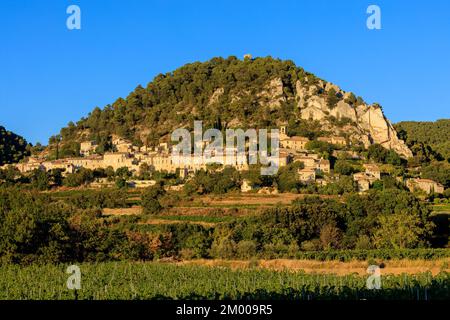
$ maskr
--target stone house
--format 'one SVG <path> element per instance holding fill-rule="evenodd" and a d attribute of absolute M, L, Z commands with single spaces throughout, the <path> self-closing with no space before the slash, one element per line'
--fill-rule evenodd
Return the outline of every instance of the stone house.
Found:
<path fill-rule="evenodd" d="M 364 164 L 365 171 L 366 173 L 375 177 L 378 179 L 381 179 L 381 171 L 378 165 L 374 164 Z"/>
<path fill-rule="evenodd" d="M 314 183 L 316 179 L 316 170 L 314 169 L 305 168 L 303 169 L 299 169 L 297 173 L 298 173 L 299 181 L 300 181 L 307 184 L 312 183 Z"/>
<path fill-rule="evenodd" d="M 441 194 L 445 191 L 443 190 L 445 189 L 443 185 L 439 183 L 429 179 L 422 179 L 419 178 L 415 179 L 409 179 L 406 181 L 406 185 L 408 189 L 412 192 L 419 190 L 425 191 L 427 194 L 436 193 Z"/>
<path fill-rule="evenodd" d="M 294 156 L 293 161 L 296 162 L 301 162 L 303 163 L 305 168 L 315 168 L 316 166 L 316 158 L 308 156 Z"/>
<path fill-rule="evenodd" d="M 122 138 L 115 136 L 114 136 L 112 140 L 112 144 L 115 148 L 115 150 L 119 153 L 129 153 L 134 151 L 132 143 Z"/>
<path fill-rule="evenodd" d="M 50 161 L 46 161 L 42 163 L 42 166 L 46 169 L 44 170 L 48 171 L 55 169 L 59 169 L 62 170 L 64 176 L 65 175 L 70 174 L 75 172 L 75 166 L 71 163 L 65 159 L 61 159 L 61 160 Z"/>
<path fill-rule="evenodd" d="M 325 159 L 318 159 L 318 161 L 316 161 L 316 169 L 321 171 L 325 173 L 330 173 L 330 161 Z"/>
<path fill-rule="evenodd" d="M 344 137 L 336 136 L 331 136 L 329 137 L 319 137 L 318 140 L 319 141 L 325 142 L 336 145 L 341 146 L 346 146 L 347 144 L 347 142 L 345 138 Z"/>
<path fill-rule="evenodd" d="M 318 158 L 316 154 L 310 154 L 306 156 L 302 155 L 300 156 L 294 156 L 293 161 L 296 162 L 301 162 L 304 164 L 304 168 L 307 169 L 312 169 L 317 171 L 321 171 L 325 173 L 330 173 L 330 164 L 329 160 Z"/>
<path fill-rule="evenodd" d="M 308 138 L 299 136 L 294 136 L 292 137 L 286 137 L 280 138 L 280 145 L 284 148 L 291 149 L 297 151 L 305 150 L 306 146 L 306 144 L 310 141 Z"/>
<path fill-rule="evenodd" d="M 289 164 L 292 158 L 291 154 L 290 154 L 286 152 L 279 152 L 279 167 L 281 167 L 285 166 Z"/>
<path fill-rule="evenodd" d="M 358 191 L 360 192 L 364 192 L 369 190 L 370 188 L 371 183 L 370 180 L 366 179 L 358 179 L 356 180 L 358 187 Z"/>
<path fill-rule="evenodd" d="M 358 185 L 358 191 L 361 192 L 367 191 L 373 183 L 380 179 L 375 176 L 366 172 L 361 172 L 359 173 L 355 173 L 353 176 L 354 181 L 356 181 Z"/>
<path fill-rule="evenodd" d="M 130 168 L 130 169 L 134 167 L 133 158 L 128 153 L 124 152 L 115 152 L 113 153 L 105 153 L 103 157 L 102 166 L 102 167 L 106 168 L 107 167 L 111 167 L 115 170 L 122 167 L 126 167 Z"/>
<path fill-rule="evenodd" d="M 93 141 L 86 141 L 80 143 L 80 155 L 84 156 L 88 156 L 93 154 L 94 153 L 98 145 Z"/>

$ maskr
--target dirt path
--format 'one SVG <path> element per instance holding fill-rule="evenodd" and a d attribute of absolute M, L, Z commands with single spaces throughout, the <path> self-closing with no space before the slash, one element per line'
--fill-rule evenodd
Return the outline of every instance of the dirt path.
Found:
<path fill-rule="evenodd" d="M 290 204 L 294 200 L 308 196 L 312 196 L 310 195 L 287 193 L 283 193 L 281 194 L 272 195 L 256 194 L 234 195 L 230 195 L 222 197 L 211 197 L 207 196 L 200 198 L 205 204 L 218 205 L 240 205 L 244 206 L 248 205 L 269 206 L 275 205 L 279 203 L 282 204 Z M 336 196 L 318 195 L 319 197 L 324 198 L 336 198 Z"/>
<path fill-rule="evenodd" d="M 107 216 L 111 216 L 112 215 L 116 216 L 131 215 L 137 215 L 141 214 L 142 210 L 143 209 L 139 206 L 133 206 L 129 208 L 113 208 L 115 209 L 108 208 L 104 208 L 103 210 L 103 214 Z"/>

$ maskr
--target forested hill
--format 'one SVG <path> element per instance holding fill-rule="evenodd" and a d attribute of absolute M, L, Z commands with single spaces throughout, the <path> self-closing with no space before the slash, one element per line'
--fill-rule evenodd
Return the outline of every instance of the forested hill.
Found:
<path fill-rule="evenodd" d="M 2 126 L 0 126 L 0 166 L 6 164 L 15 163 L 20 161 L 25 156 L 29 155 L 29 153 L 26 140 L 22 137 L 10 131 L 8 131 Z"/>
<path fill-rule="evenodd" d="M 139 86 L 124 99 L 120 98 L 103 109 L 97 107 L 86 117 L 75 124 L 71 123 L 60 131 L 63 141 L 69 141 L 90 138 L 99 142 L 109 134 L 116 134 L 137 143 L 154 143 L 160 138 L 181 125 L 192 126 L 194 119 L 201 119 L 205 126 L 224 126 L 236 124 L 238 118 L 241 125 L 274 125 L 277 119 L 283 121 L 288 120 L 293 105 L 287 104 L 276 110 L 261 109 L 258 102 L 265 98 L 257 95 L 263 91 L 268 81 L 276 77 L 281 79 L 283 84 L 283 95 L 294 97 L 296 80 L 310 78 L 312 82 L 316 78 L 297 66 L 291 61 L 283 61 L 270 58 L 258 58 L 251 60 L 240 60 L 235 57 L 228 58 L 215 58 L 203 63 L 198 62 L 187 64 L 170 73 L 157 75 L 146 87 Z"/>
<path fill-rule="evenodd" d="M 409 146 L 414 150 L 414 146 L 421 143 L 429 146 L 441 155 L 446 159 L 450 159 L 450 119 L 441 119 L 434 122 L 420 122 L 408 121 L 397 123 L 395 126 L 400 135 L 404 138 Z"/>
<path fill-rule="evenodd" d="M 55 146 L 57 140 L 62 139 L 60 145 L 60 157 L 77 155 L 80 142 L 84 140 L 95 140 L 100 146 L 99 150 L 107 151 L 109 147 L 108 137 L 114 134 L 127 139 L 137 145 L 153 145 L 177 128 L 184 127 L 192 129 L 194 120 L 202 120 L 205 127 L 227 128 L 272 127 L 287 123 L 289 133 L 307 136 L 311 138 L 328 134 L 340 135 L 358 142 L 364 142 L 365 146 L 372 143 L 383 143 L 386 148 L 395 150 L 406 157 L 412 156 L 410 150 L 398 139 L 394 129 L 384 116 L 379 105 L 366 105 L 363 99 L 319 78 L 299 67 L 289 60 L 285 61 L 269 57 L 241 60 L 233 56 L 226 58 L 214 58 L 208 61 L 187 64 L 172 72 L 158 75 L 145 87 L 139 86 L 125 98 L 121 98 L 101 109 L 97 107 L 85 118 L 62 129 L 59 136 L 50 137 L 50 146 Z"/>

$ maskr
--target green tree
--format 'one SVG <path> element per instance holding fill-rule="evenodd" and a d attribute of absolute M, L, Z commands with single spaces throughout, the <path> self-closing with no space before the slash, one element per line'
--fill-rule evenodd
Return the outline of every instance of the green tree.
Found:
<path fill-rule="evenodd" d="M 296 190 L 303 186 L 299 180 L 298 170 L 304 168 L 304 164 L 301 162 L 295 162 L 283 167 L 279 168 L 278 172 L 275 179 L 276 183 L 280 192 L 289 192 L 294 189 Z"/>
<path fill-rule="evenodd" d="M 317 153 L 326 159 L 331 159 L 333 151 L 336 147 L 327 142 L 315 140 L 313 140 L 306 143 L 305 148 L 308 150 L 315 151 L 313 152 Z"/>
<path fill-rule="evenodd" d="M 379 248 L 390 248 L 395 249 L 412 248 L 416 247 L 421 241 L 421 239 L 424 234 L 424 229 L 420 226 L 421 222 L 418 216 L 404 213 L 398 213 L 400 214 L 382 215 L 379 218 L 379 227 L 374 234 L 374 243 Z"/>
<path fill-rule="evenodd" d="M 328 90 L 327 97 L 327 103 L 329 108 L 332 109 L 336 106 L 339 101 L 336 90 L 334 88 L 330 88 L 332 89 Z"/>
<path fill-rule="evenodd" d="M 118 188 L 125 188 L 127 187 L 127 183 L 125 179 L 120 177 L 117 177 L 115 182 L 115 186 Z"/>
<path fill-rule="evenodd" d="M 39 190 L 46 190 L 50 187 L 49 178 L 49 177 L 46 171 L 38 169 L 36 169 L 31 172 L 30 177 L 31 186 Z"/>
<path fill-rule="evenodd" d="M 450 164 L 445 162 L 434 162 L 429 165 L 423 167 L 422 170 L 422 177 L 425 178 L 433 180 L 442 184 L 447 188 L 449 188 L 450 186 Z"/>
<path fill-rule="evenodd" d="M 153 186 L 146 188 L 143 192 L 141 196 L 141 204 L 143 209 L 143 213 L 148 214 L 155 214 L 160 212 L 163 208 L 163 207 L 160 202 L 160 199 L 165 193 L 163 186 L 158 184 L 158 185 Z"/>
<path fill-rule="evenodd" d="M 328 224 L 324 226 L 323 226 L 320 232 L 320 241 L 324 250 L 337 249 L 340 245 L 342 236 L 342 232 L 336 225 L 332 224 Z"/>
<path fill-rule="evenodd" d="M 115 176 L 121 178 L 125 180 L 129 179 L 132 175 L 132 173 L 130 172 L 128 167 L 120 167 L 122 168 L 118 168 L 115 173 Z"/>
<path fill-rule="evenodd" d="M 94 175 L 92 170 L 84 168 L 80 168 L 78 171 L 71 174 L 68 174 L 65 178 L 63 182 L 63 184 L 69 187 L 77 187 L 92 182 L 94 179 Z"/>
<path fill-rule="evenodd" d="M 355 170 L 351 164 L 347 161 L 343 160 L 337 160 L 335 163 L 334 168 L 334 172 L 341 175 L 350 175 L 354 173 L 355 171 Z"/>
<path fill-rule="evenodd" d="M 10 131 L 7 131 L 4 127 L 0 126 L 0 166 L 6 164 L 17 163 L 22 159 L 30 154 L 29 146 L 24 138 Z"/>
<path fill-rule="evenodd" d="M 351 105 L 356 105 L 357 101 L 357 99 L 355 95 L 351 92 L 345 100 L 345 102 Z"/>

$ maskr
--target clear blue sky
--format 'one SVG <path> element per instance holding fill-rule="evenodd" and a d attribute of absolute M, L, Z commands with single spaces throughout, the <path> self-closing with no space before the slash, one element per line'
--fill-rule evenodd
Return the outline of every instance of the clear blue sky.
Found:
<path fill-rule="evenodd" d="M 0 0 L 0 124 L 34 142 L 47 143 L 49 136 L 56 133 L 71 120 L 75 122 L 97 106 L 102 107 L 120 97 L 124 97 L 139 84 L 146 85 L 157 73 L 170 71 L 189 62 L 207 60 L 215 56 L 242 55 L 249 52 L 254 56 L 271 56 L 291 60 L 313 73 L 363 97 L 369 102 L 381 102 L 388 118 L 395 122 L 403 120 L 433 120 L 450 117 L 450 1 L 444 0 L 415 1 L 393 0 L 355 0 L 239 1 L 109 0 Z M 366 10 L 369 4 L 379 4 L 382 14 L 382 30 L 376 31 L 366 29 Z M 72 4 L 80 5 L 82 13 L 82 29 L 70 31 L 66 28 L 66 8 Z"/>

